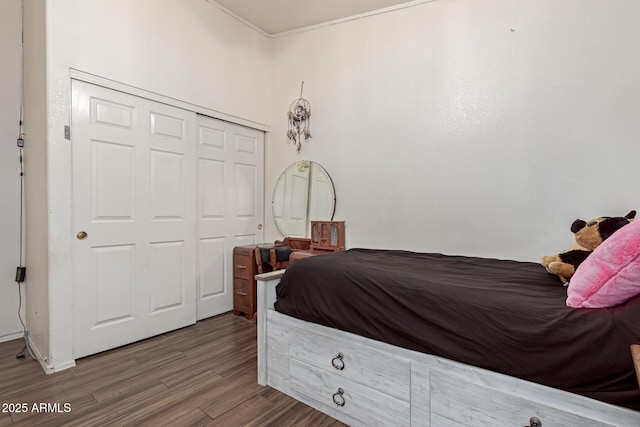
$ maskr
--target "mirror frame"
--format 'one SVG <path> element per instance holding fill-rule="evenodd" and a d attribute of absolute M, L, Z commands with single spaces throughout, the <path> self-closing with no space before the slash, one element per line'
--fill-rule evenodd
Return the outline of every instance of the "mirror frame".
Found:
<path fill-rule="evenodd" d="M 333 193 L 333 208 L 329 219 L 319 219 L 317 220 L 332 221 L 335 215 L 337 198 L 336 195 L 335 185 L 332 178 L 324 167 L 318 163 L 310 160 L 301 160 L 293 163 L 286 167 L 282 173 L 279 176 L 275 184 L 271 199 L 273 223 L 275 223 L 276 227 L 281 234 L 286 237 L 290 237 L 285 231 L 276 219 L 275 210 L 275 199 L 278 188 L 281 182 L 286 176 L 289 171 L 294 168 L 298 169 L 300 168 L 300 164 L 309 163 L 310 167 L 314 165 L 321 170 L 328 179 Z M 305 238 L 310 238 L 310 225 L 311 219 L 307 218 L 307 230 Z M 307 209 L 307 217 L 308 215 L 308 207 Z"/>

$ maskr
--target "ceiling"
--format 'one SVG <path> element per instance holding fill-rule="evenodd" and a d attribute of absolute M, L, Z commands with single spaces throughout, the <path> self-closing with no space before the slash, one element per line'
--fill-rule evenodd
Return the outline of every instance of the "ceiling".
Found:
<path fill-rule="evenodd" d="M 213 4 L 217 3 L 235 15 L 266 33 L 271 35 L 358 15 L 376 10 L 390 7 L 405 3 L 412 3 L 416 1 L 400 0 L 208 0 Z"/>

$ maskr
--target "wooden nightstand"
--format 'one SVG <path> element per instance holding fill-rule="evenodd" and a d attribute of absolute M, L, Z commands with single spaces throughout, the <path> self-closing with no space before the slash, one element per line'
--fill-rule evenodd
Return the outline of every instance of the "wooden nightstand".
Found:
<path fill-rule="evenodd" d="M 245 246 L 238 246 L 233 249 L 233 286 L 234 300 L 233 311 L 234 315 L 244 314 L 247 319 L 253 319 L 257 309 L 256 281 L 255 276 L 257 273 L 257 266 L 255 258 L 255 249 L 257 245 L 249 245 Z"/>

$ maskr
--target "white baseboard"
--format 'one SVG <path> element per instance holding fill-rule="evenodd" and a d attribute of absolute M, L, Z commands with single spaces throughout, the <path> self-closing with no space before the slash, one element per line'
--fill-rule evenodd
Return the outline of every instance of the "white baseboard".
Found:
<path fill-rule="evenodd" d="M 52 368 L 54 373 L 55 372 L 59 372 L 76 366 L 75 360 L 71 360 L 63 363 L 58 363 L 54 366 Z"/>
<path fill-rule="evenodd" d="M 62 371 L 76 366 L 74 359 L 60 363 L 54 364 L 48 359 L 33 342 L 34 341 L 30 340 L 29 341 L 30 348 L 37 360 L 39 362 L 46 374 L 52 374 L 56 372 Z"/>
<path fill-rule="evenodd" d="M 52 364 L 44 354 L 32 340 L 29 340 L 29 346 L 33 354 L 42 367 L 46 374 L 50 374 L 77 366 L 74 359 L 61 363 Z M 25 338 L 23 332 L 13 334 L 0 336 L 0 343 L 16 340 Z M 20 348 L 15 352 L 17 352 L 22 348 L 23 342 L 20 342 Z M 26 352 L 27 357 L 31 356 Z"/>
<path fill-rule="evenodd" d="M 23 338 L 24 336 L 23 332 L 18 332 L 20 333 L 16 333 L 7 335 L 0 336 L 0 343 Z"/>
<path fill-rule="evenodd" d="M 50 374 L 54 372 L 53 368 L 49 365 L 48 357 L 44 355 L 44 354 L 30 338 L 29 341 L 29 347 L 31 351 L 41 365 L 46 374 Z"/>

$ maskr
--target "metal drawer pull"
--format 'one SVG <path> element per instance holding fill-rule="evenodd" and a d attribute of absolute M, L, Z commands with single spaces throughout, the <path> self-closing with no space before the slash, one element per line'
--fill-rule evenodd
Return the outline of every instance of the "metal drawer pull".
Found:
<path fill-rule="evenodd" d="M 237 291 L 236 293 L 239 295 L 243 296 L 247 296 L 247 293 L 243 291 Z"/>
<path fill-rule="evenodd" d="M 333 395 L 333 401 L 337 406 L 342 407 L 345 405 L 345 400 L 343 396 L 344 392 L 342 388 L 338 388 L 338 391 L 334 394 Z"/>
<path fill-rule="evenodd" d="M 246 269 L 247 267 L 246 265 L 242 265 L 238 264 L 237 263 L 236 268 L 241 269 Z"/>
<path fill-rule="evenodd" d="M 531 417 L 529 421 L 529 426 L 524 426 L 527 427 L 542 427 L 542 423 L 541 420 L 536 417 Z"/>
<path fill-rule="evenodd" d="M 343 359 L 344 355 L 340 352 L 339 352 L 336 357 L 333 358 L 331 363 L 334 368 L 338 370 L 342 370 L 346 367 L 345 366 Z"/>

